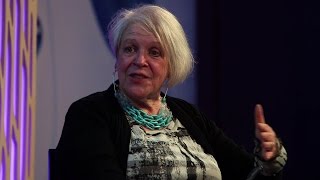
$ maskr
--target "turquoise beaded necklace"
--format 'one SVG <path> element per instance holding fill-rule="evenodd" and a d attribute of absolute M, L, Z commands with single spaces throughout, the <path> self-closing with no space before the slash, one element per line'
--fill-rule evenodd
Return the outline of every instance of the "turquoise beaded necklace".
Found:
<path fill-rule="evenodd" d="M 118 101 L 126 113 L 126 115 L 133 119 L 133 120 L 139 124 L 144 126 L 150 129 L 155 130 L 161 129 L 165 127 L 169 124 L 173 117 L 172 113 L 168 108 L 167 106 L 165 97 L 161 99 L 161 106 L 158 114 L 156 115 L 150 115 L 146 113 L 146 112 L 142 110 L 137 108 L 131 104 L 128 98 L 122 93 L 121 93 L 119 89 L 117 91 L 115 88 L 115 96 L 118 100 Z"/>

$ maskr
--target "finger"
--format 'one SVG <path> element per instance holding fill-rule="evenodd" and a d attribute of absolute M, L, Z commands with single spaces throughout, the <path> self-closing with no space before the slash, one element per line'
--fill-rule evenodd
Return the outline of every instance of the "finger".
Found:
<path fill-rule="evenodd" d="M 264 132 L 257 134 L 257 138 L 261 141 L 259 142 L 275 142 L 276 140 L 276 136 L 272 133 L 267 132 Z"/>
<path fill-rule="evenodd" d="M 261 132 L 273 132 L 273 131 L 272 127 L 265 123 L 266 124 L 261 123 L 257 123 L 259 124 L 256 124 L 257 131 L 258 130 Z"/>
<path fill-rule="evenodd" d="M 275 153 L 273 152 L 265 152 L 262 156 L 265 161 L 267 161 L 271 159 L 275 156 Z"/>
<path fill-rule="evenodd" d="M 265 123 L 265 120 L 262 106 L 259 104 L 258 103 L 255 107 L 255 118 L 256 124 L 261 123 Z"/>
<path fill-rule="evenodd" d="M 275 143 L 273 142 L 263 142 L 262 144 L 261 142 L 261 147 L 265 152 L 269 152 L 274 150 L 275 146 Z"/>
<path fill-rule="evenodd" d="M 267 142 L 269 143 L 261 143 L 261 147 L 262 149 L 261 154 L 262 152 L 261 157 L 262 155 L 263 159 L 267 161 L 268 160 L 269 160 L 275 156 L 277 152 L 276 145 L 277 144 L 273 143 Z"/>

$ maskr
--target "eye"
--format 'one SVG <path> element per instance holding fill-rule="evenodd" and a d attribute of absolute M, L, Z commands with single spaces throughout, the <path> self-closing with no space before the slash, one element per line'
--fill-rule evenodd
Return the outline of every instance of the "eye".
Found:
<path fill-rule="evenodd" d="M 149 56 L 150 55 L 153 57 L 161 57 L 161 51 L 156 48 L 152 48 L 149 52 Z"/>
<path fill-rule="evenodd" d="M 133 46 L 127 46 L 123 48 L 124 53 L 130 54 L 135 52 L 136 50 L 137 49 Z"/>

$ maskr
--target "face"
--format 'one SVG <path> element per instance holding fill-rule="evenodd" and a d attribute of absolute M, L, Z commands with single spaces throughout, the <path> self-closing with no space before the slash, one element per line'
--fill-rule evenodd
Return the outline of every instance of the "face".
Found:
<path fill-rule="evenodd" d="M 120 88 L 129 98 L 133 100 L 142 101 L 148 99 L 158 99 L 160 95 L 160 90 L 162 85 L 166 79 L 168 75 L 168 61 L 164 55 L 164 51 L 156 37 L 151 33 L 146 31 L 138 25 L 131 25 L 124 33 L 117 55 L 117 61 L 116 66 L 118 73 Z"/>

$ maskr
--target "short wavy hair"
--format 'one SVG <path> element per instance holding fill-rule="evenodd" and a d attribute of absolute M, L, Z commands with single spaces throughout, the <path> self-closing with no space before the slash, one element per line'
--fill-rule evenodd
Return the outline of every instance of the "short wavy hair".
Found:
<path fill-rule="evenodd" d="M 123 35 L 126 30 L 130 25 L 135 24 L 139 24 L 145 29 L 153 34 L 159 41 L 161 45 L 164 50 L 164 56 L 168 59 L 169 63 L 169 75 L 167 83 L 168 87 L 172 87 L 179 83 L 182 83 L 193 70 L 194 63 L 194 59 L 190 48 L 184 31 L 181 25 L 177 19 L 174 15 L 164 8 L 158 6 L 152 5 L 143 5 L 133 9 L 123 9 L 119 11 L 108 25 L 108 35 L 109 45 L 111 49 L 113 54 L 117 57 L 119 48 L 121 44 Z"/>

